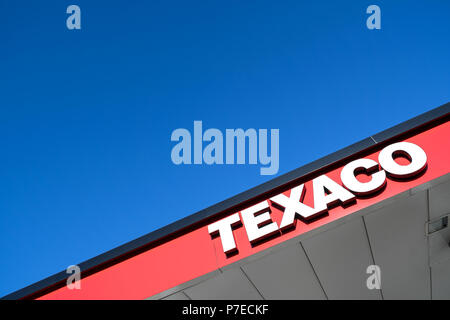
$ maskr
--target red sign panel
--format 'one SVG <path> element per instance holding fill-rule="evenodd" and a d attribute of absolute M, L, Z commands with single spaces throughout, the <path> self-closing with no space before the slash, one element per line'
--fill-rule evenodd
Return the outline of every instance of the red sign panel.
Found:
<path fill-rule="evenodd" d="M 372 205 L 378 202 L 449 173 L 450 149 L 450 123 L 446 122 L 402 141 L 421 148 L 426 155 L 426 166 L 412 156 L 409 160 L 395 159 L 397 163 L 405 167 L 417 160 L 417 171 L 406 179 L 396 173 L 390 166 L 388 157 L 409 156 L 397 150 L 389 150 L 380 155 L 386 145 L 368 154 L 363 154 L 339 167 L 324 173 L 326 177 L 319 181 L 313 179 L 301 182 L 296 186 L 282 193 L 275 200 L 272 196 L 259 204 L 258 210 L 250 211 L 231 212 L 225 217 L 233 220 L 232 239 L 235 245 L 227 248 L 223 242 L 224 234 L 213 237 L 211 236 L 220 232 L 211 225 L 204 225 L 126 260 L 83 278 L 80 290 L 71 290 L 65 286 L 44 295 L 39 299 L 144 299 L 198 277 L 324 225 Z M 304 220 L 297 212 L 293 224 L 286 214 L 286 206 L 282 204 L 287 198 L 297 199 L 309 208 L 318 208 L 314 201 L 314 186 L 326 186 L 321 196 L 333 195 L 334 190 L 328 190 L 328 178 L 342 190 L 341 198 L 336 199 L 328 198 L 326 210 L 317 210 L 313 216 L 307 217 L 307 210 L 303 212 L 306 217 Z M 380 164 L 358 175 L 358 165 L 369 165 Z M 258 238 L 263 227 L 269 238 Z M 363 184 L 373 180 L 372 188 L 364 189 Z M 357 159 L 370 159 L 357 163 L 353 166 L 348 164 Z M 355 197 L 347 199 L 345 190 Z M 350 173 L 355 174 L 357 181 L 353 180 Z M 375 181 L 377 171 L 379 182 Z M 284 225 L 288 227 L 283 228 L 283 217 L 285 217 Z M 358 188 L 358 181 L 362 183 Z M 386 172 L 386 177 L 381 176 Z"/>

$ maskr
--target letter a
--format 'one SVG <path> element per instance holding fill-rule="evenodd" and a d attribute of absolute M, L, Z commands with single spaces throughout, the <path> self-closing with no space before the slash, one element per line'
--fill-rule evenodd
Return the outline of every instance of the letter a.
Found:
<path fill-rule="evenodd" d="M 81 29 L 81 11 L 79 6 L 75 5 L 70 5 L 69 7 L 68 5 L 66 12 L 68 14 L 72 14 L 67 18 L 66 22 L 66 25 L 69 30 L 77 29 Z"/>
<path fill-rule="evenodd" d="M 367 28 L 370 30 L 377 29 L 381 29 L 381 11 L 379 6 L 375 5 L 371 5 L 367 8 L 366 12 L 367 14 L 371 14 L 373 15 L 369 16 L 366 22 Z"/>

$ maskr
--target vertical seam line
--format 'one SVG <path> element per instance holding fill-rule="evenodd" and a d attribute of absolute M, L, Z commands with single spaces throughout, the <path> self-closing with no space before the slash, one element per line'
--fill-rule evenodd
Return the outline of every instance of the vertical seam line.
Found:
<path fill-rule="evenodd" d="M 250 283 L 258 293 L 264 301 L 265 300 L 266 300 L 264 296 L 262 294 L 258 289 L 256 286 L 245 272 L 242 267 L 239 267 L 239 268 Z"/>
<path fill-rule="evenodd" d="M 319 285 L 321 288 L 325 296 L 326 300 L 330 300 L 321 282 L 309 257 L 302 243 L 300 241 L 299 244 L 303 251 L 308 261 L 315 276 L 317 281 L 318 281 Z"/>
<path fill-rule="evenodd" d="M 367 241 L 369 246 L 369 248 L 373 263 L 376 265 L 377 265 L 375 260 L 371 244 L 367 228 L 364 216 L 360 217 L 362 218 L 364 228 L 366 236 Z M 380 281 L 381 286 L 380 287 L 380 293 L 382 300 L 386 300 L 384 299 L 382 282 Z M 381 274 L 381 269 L 380 271 L 380 276 Z"/>

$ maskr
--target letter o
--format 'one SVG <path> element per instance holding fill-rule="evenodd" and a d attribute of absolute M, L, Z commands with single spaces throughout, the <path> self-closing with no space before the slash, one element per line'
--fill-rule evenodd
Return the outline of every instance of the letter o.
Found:
<path fill-rule="evenodd" d="M 392 177 L 397 178 L 408 178 L 420 173 L 423 169 L 424 170 L 427 164 L 427 158 L 426 154 L 423 149 L 416 145 L 412 143 L 406 142 L 399 142 L 390 145 L 384 148 L 380 153 L 378 158 L 380 164 L 383 169 L 389 173 Z M 400 165 L 394 160 L 394 156 L 399 154 L 408 156 L 411 162 L 406 165 Z"/>
<path fill-rule="evenodd" d="M 371 171 L 379 168 L 377 161 L 369 159 L 359 159 L 349 163 L 342 169 L 341 174 L 341 180 L 345 187 L 357 195 L 367 195 L 375 192 L 379 190 L 383 187 L 386 181 L 386 174 L 384 170 L 376 172 L 371 175 L 371 180 L 367 182 L 361 182 L 356 178 L 355 171 L 361 168 Z"/>

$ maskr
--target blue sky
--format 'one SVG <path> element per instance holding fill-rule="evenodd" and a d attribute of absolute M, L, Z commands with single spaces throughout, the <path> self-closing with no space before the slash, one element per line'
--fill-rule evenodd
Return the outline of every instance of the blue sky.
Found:
<path fill-rule="evenodd" d="M 0 69 L 0 297 L 195 212 L 273 178 L 259 175 L 259 165 L 176 166 L 171 161 L 171 132 L 179 127 L 193 130 L 193 120 L 202 120 L 204 128 L 280 129 L 280 175 L 398 123 L 450 101 L 450 3 L 445 1 L 76 1 L 1 1 L 0 6 L 1 39 Z M 75 3 L 81 7 L 81 30 L 67 30 L 66 25 L 66 7 Z M 367 30 L 365 8 L 376 3 L 381 9 L 381 30 Z"/>

